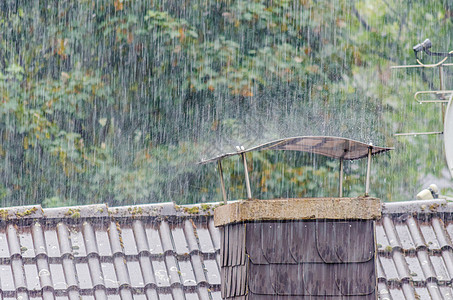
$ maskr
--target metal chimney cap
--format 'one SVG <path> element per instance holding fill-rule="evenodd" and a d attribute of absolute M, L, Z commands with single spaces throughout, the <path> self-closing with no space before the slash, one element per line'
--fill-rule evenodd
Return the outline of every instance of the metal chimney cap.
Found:
<path fill-rule="evenodd" d="M 200 161 L 200 164 L 204 164 L 217 161 L 227 157 L 240 154 L 254 151 L 273 150 L 285 150 L 306 152 L 325 156 L 337 159 L 354 160 L 363 158 L 368 156 L 369 149 L 371 149 L 371 154 L 374 155 L 395 149 L 388 147 L 380 147 L 347 138 L 328 136 L 299 136 L 297 137 L 293 137 L 281 139 L 262 144 L 248 149 L 235 152 L 222 154 L 212 158 Z"/>

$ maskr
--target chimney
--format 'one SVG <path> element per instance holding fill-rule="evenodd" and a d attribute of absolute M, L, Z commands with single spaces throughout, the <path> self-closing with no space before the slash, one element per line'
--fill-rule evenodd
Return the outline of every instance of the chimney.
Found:
<path fill-rule="evenodd" d="M 222 299 L 233 299 L 264 300 L 269 299 L 336 299 L 377 300 L 375 258 L 375 220 L 381 217 L 380 199 L 365 197 L 363 198 L 317 198 L 237 201 L 217 208 L 214 215 L 215 224 L 221 230 L 221 255 Z"/>
<path fill-rule="evenodd" d="M 288 300 L 303 299 L 317 300 L 326 299 L 377 300 L 375 232 L 375 220 L 381 217 L 380 199 L 369 197 L 371 166 L 371 159 L 373 155 L 389 151 L 393 148 L 379 147 L 357 141 L 339 137 L 301 136 L 274 141 L 246 150 L 242 147 L 238 147 L 238 153 L 226 153 L 200 163 L 217 162 L 225 205 L 216 208 L 214 218 L 215 225 L 221 229 L 221 283 L 223 299 L 261 300 L 274 299 Z M 253 198 L 249 178 L 246 157 L 247 152 L 265 150 L 285 150 L 306 152 L 325 156 L 339 160 L 339 192 L 337 198 L 309 198 L 258 200 Z M 247 195 L 247 199 L 227 204 L 227 192 L 224 181 L 221 160 L 234 155 L 239 155 L 243 163 Z M 350 198 L 343 198 L 343 161 L 367 158 L 367 166 L 364 197 Z"/>

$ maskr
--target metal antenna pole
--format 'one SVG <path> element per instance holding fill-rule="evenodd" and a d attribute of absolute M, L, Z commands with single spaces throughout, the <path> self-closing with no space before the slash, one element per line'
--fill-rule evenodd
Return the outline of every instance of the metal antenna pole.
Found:
<path fill-rule="evenodd" d="M 343 158 L 340 158 L 339 175 L 339 197 L 343 197 Z"/>
<path fill-rule="evenodd" d="M 369 195 L 369 190 L 370 178 L 371 164 L 372 148 L 371 145 L 368 149 L 368 157 L 367 168 L 366 181 L 365 192 L 365 196 L 368 197 Z"/>
<path fill-rule="evenodd" d="M 440 90 L 445 90 L 443 74 L 443 67 L 441 64 L 438 68 L 439 72 L 440 84 Z M 445 120 L 445 105 L 442 101 L 442 108 L 441 106 L 442 114 L 442 122 L 446 121 Z M 445 100 L 445 95 L 443 94 L 441 94 L 441 99 L 444 100 Z"/>
<path fill-rule="evenodd" d="M 218 167 L 220 179 L 222 193 L 225 205 L 226 203 L 227 205 L 227 196 L 225 186 L 223 175 L 223 171 L 221 161 L 219 158 L 218 163 Z"/>
<path fill-rule="evenodd" d="M 247 163 L 245 153 L 241 153 L 241 154 L 243 161 L 245 176 L 246 186 L 247 192 L 247 196 L 248 200 L 251 200 L 252 198 L 251 190 L 250 185 L 249 176 L 247 167 Z"/>

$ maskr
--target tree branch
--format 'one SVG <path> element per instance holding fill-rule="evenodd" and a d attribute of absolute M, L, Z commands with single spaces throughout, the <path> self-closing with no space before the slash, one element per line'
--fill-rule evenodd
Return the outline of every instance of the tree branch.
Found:
<path fill-rule="evenodd" d="M 383 0 L 382 0 L 386 5 L 395 15 L 399 15 L 396 11 L 396 10 L 392 8 L 388 2 L 389 1 Z"/>
<path fill-rule="evenodd" d="M 405 13 L 407 14 L 402 15 L 402 20 L 401 20 L 398 32 L 399 41 L 402 41 L 403 37 L 402 38 L 402 34 L 401 34 L 403 29 L 406 24 L 406 20 L 408 12 Z"/>
<path fill-rule="evenodd" d="M 354 5 L 352 7 L 352 11 L 359 21 L 364 28 L 369 32 L 375 32 L 375 31 L 366 21 L 360 14 L 357 9 L 356 9 Z"/>

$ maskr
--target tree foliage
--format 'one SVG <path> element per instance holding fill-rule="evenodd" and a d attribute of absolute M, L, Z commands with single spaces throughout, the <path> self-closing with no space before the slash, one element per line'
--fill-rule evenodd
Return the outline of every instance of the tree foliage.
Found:
<path fill-rule="evenodd" d="M 394 132 L 435 130 L 442 126 L 438 107 L 416 105 L 412 98 L 415 90 L 433 88 L 439 84 L 434 72 L 418 69 L 390 72 L 389 65 L 414 63 L 411 47 L 428 36 L 439 50 L 450 50 L 453 11 L 447 1 L 404 2 L 388 0 L 328 1 L 246 0 L 194 1 L 97 0 L 67 1 L 9 0 L 0 3 L 0 155 L 1 169 L 0 196 L 2 206 L 40 202 L 47 206 L 104 202 L 114 205 L 158 201 L 196 202 L 220 200 L 215 167 L 195 165 L 200 158 L 232 150 L 237 145 L 250 146 L 271 139 L 297 135 L 339 135 L 377 144 L 396 146 L 395 154 L 377 159 L 373 174 L 374 194 L 388 201 L 413 197 L 427 175 L 441 178 L 444 164 L 440 137 L 393 138 Z M 335 195 L 338 177 L 336 162 L 303 154 L 283 154 L 268 152 L 249 155 L 254 194 L 258 197 Z M 240 163 L 231 158 L 224 163 L 230 198 L 245 197 Z M 363 161 L 346 165 L 346 195 L 362 194 Z"/>

